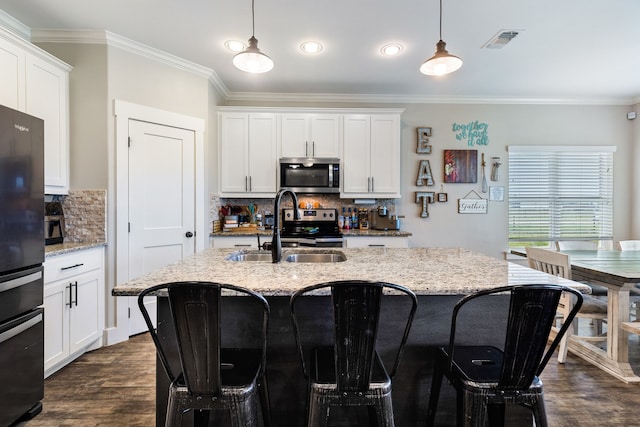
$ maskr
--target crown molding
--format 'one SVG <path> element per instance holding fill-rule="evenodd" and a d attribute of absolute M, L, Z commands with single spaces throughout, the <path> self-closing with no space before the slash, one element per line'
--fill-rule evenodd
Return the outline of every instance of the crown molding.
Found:
<path fill-rule="evenodd" d="M 550 98 L 516 97 L 480 97 L 458 96 L 412 95 L 360 94 L 318 93 L 285 93 L 243 92 L 229 92 L 225 99 L 229 101 L 294 102 L 302 102 L 375 103 L 410 104 L 516 104 L 539 105 L 632 105 L 640 100 L 630 98 Z"/>
<path fill-rule="evenodd" d="M 179 57 L 132 40 L 108 31 L 99 30 L 33 29 L 31 32 L 31 42 L 49 43 L 104 44 L 111 47 L 118 48 L 137 55 L 210 79 L 213 70 L 195 63 L 186 60 Z"/>
<path fill-rule="evenodd" d="M 0 9 L 0 26 L 21 38 L 29 42 L 31 38 L 31 31 L 29 27 L 25 25 L 20 21 Z"/>

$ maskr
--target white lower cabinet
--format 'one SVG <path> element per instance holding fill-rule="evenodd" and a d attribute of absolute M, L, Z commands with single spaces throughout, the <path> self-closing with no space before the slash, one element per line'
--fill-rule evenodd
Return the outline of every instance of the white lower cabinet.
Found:
<path fill-rule="evenodd" d="M 104 326 L 104 249 L 100 247 L 50 257 L 45 260 L 44 269 L 45 344 L 44 353 L 45 378 L 81 355 L 91 347 L 98 347 L 102 345 L 101 339 Z"/>
<path fill-rule="evenodd" d="M 345 247 L 350 248 L 408 248 L 409 246 L 408 237 L 402 237 L 376 236 L 374 237 L 361 236 L 357 237 L 345 237 Z"/>

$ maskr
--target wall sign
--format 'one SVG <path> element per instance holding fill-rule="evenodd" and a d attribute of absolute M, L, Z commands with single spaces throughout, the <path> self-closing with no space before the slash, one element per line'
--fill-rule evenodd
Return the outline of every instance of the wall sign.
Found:
<path fill-rule="evenodd" d="M 434 184 L 429 160 L 421 160 L 419 165 L 419 169 L 416 184 L 418 186 L 433 186 Z"/>
<path fill-rule="evenodd" d="M 488 200 L 481 197 L 476 192 L 472 190 L 464 198 L 458 199 L 458 213 L 463 214 L 486 214 L 488 211 Z M 473 198 L 467 198 L 472 193 L 477 197 Z"/>
<path fill-rule="evenodd" d="M 432 134 L 432 127 L 421 127 L 417 128 L 417 132 L 418 136 L 417 141 L 417 153 L 422 154 L 431 154 L 431 145 L 429 145 L 429 138 Z"/>
<path fill-rule="evenodd" d="M 488 130 L 488 124 L 475 121 L 464 124 L 452 123 L 452 129 L 456 134 L 456 139 L 460 141 L 466 140 L 469 147 L 477 145 L 489 145 Z"/>
<path fill-rule="evenodd" d="M 429 217 L 428 207 L 428 203 L 434 203 L 434 199 L 435 193 L 433 192 L 416 192 L 416 203 L 422 204 L 422 211 L 420 215 L 421 218 L 425 218 Z"/>

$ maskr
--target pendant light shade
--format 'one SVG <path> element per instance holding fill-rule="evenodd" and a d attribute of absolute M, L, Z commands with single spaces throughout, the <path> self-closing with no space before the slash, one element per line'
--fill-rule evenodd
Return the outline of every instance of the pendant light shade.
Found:
<path fill-rule="evenodd" d="M 434 75 L 438 76 L 448 74 L 457 70 L 461 67 L 463 63 L 462 59 L 454 55 L 449 54 L 446 48 L 446 44 L 442 39 L 442 0 L 440 0 L 440 39 L 436 46 L 436 51 L 434 55 L 423 63 L 420 68 L 420 72 L 427 75 Z"/>
<path fill-rule="evenodd" d="M 449 54 L 445 48 L 447 44 L 441 40 L 437 43 L 435 54 L 421 65 L 420 70 L 423 74 L 430 75 L 434 75 L 438 76 L 450 73 L 455 71 L 461 67 L 463 62 L 459 57 Z"/>
<path fill-rule="evenodd" d="M 257 45 L 258 41 L 253 35 L 249 40 L 249 46 L 243 51 L 235 55 L 233 59 L 233 64 L 240 70 L 251 73 L 262 73 L 270 71 L 273 68 L 274 64 L 270 57 L 261 52 Z"/>
<path fill-rule="evenodd" d="M 252 35 L 249 41 L 249 46 L 243 51 L 235 55 L 233 59 L 233 64 L 240 70 L 251 73 L 262 73 L 270 71 L 273 68 L 274 64 L 271 58 L 259 50 L 258 45 L 258 41 L 255 37 L 255 23 L 254 0 L 252 0 Z"/>

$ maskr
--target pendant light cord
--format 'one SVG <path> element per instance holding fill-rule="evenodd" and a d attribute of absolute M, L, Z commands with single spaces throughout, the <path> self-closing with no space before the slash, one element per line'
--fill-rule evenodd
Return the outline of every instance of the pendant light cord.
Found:
<path fill-rule="evenodd" d="M 254 10 L 255 4 L 255 0 L 252 0 L 252 37 L 256 36 L 255 35 L 255 14 Z"/>
<path fill-rule="evenodd" d="M 439 24 L 440 24 L 439 32 L 440 36 L 439 39 L 442 40 L 442 0 L 440 0 L 440 20 Z"/>

